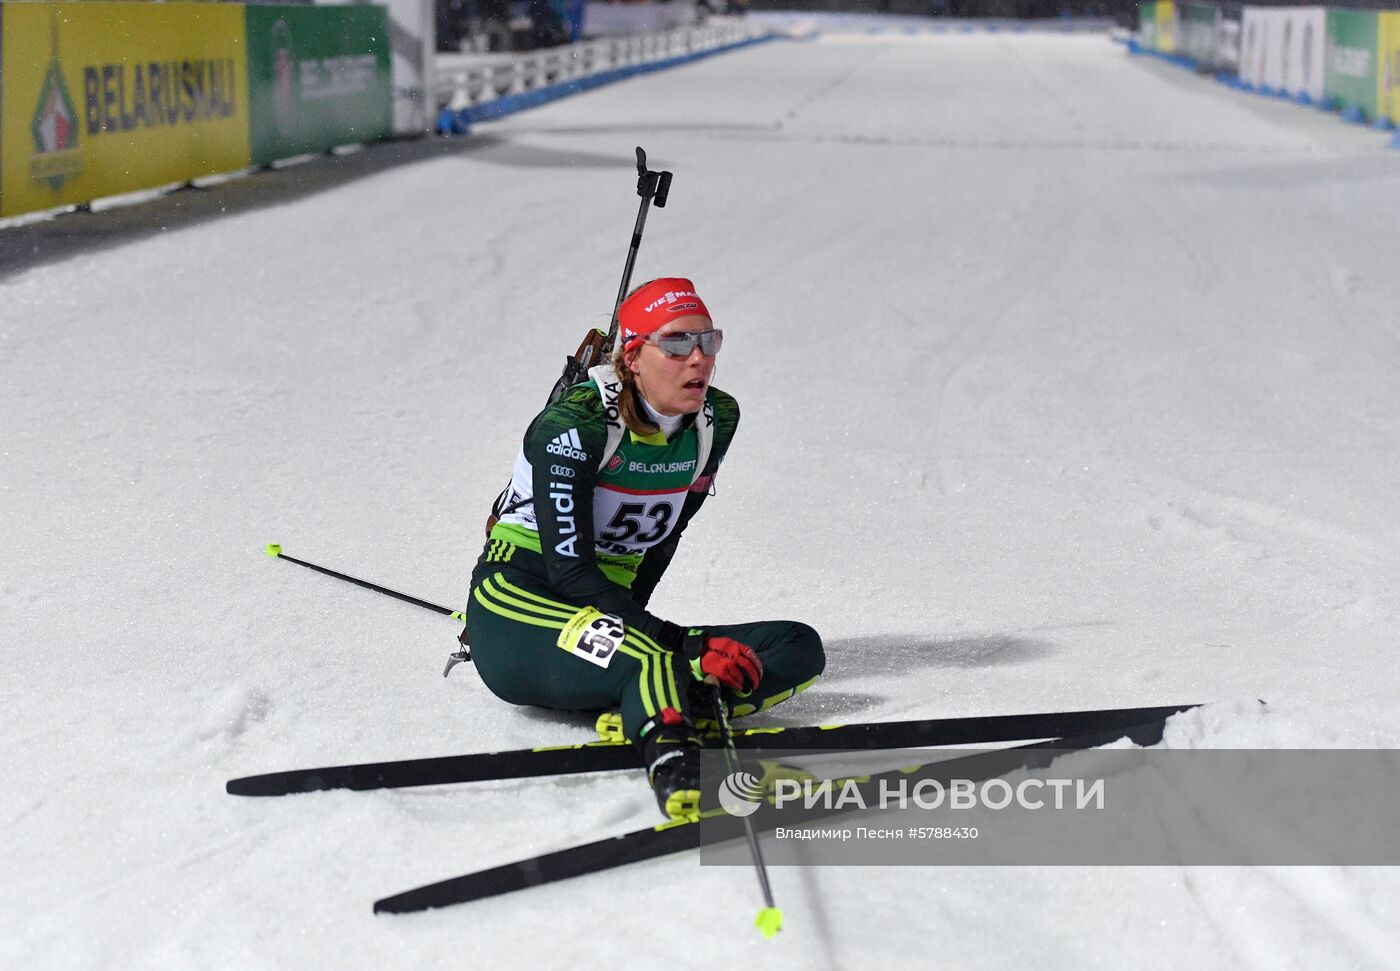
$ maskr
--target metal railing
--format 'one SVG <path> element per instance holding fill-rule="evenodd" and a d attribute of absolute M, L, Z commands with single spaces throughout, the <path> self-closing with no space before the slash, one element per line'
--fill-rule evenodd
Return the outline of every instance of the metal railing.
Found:
<path fill-rule="evenodd" d="M 505 53 L 439 53 L 435 59 L 437 107 L 458 111 L 511 95 L 517 95 L 614 70 L 648 64 L 699 53 L 772 34 L 772 27 L 740 18 L 712 18 L 704 25 L 646 34 L 610 37 L 537 51 Z"/>

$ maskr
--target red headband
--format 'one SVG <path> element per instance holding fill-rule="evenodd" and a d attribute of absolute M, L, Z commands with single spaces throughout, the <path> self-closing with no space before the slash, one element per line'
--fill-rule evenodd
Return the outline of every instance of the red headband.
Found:
<path fill-rule="evenodd" d="M 689 316 L 710 316 L 704 303 L 696 293 L 692 281 L 684 278 L 661 278 L 650 282 L 639 288 L 622 303 L 618 311 L 619 328 L 625 352 L 630 352 L 669 321 Z"/>

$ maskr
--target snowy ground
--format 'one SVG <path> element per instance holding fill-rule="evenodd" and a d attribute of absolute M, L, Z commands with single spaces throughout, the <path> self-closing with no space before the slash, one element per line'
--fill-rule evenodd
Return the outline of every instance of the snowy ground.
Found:
<path fill-rule="evenodd" d="M 786 615 L 810 621 L 829 639 L 829 677 L 777 720 L 875 719 L 1213 700 L 1221 704 L 1173 724 L 1171 746 L 1398 747 L 1396 621 L 1400 614 L 1400 295 L 1394 215 L 1400 160 L 1380 136 L 1304 110 L 1235 93 L 1092 37 L 837 37 L 777 43 L 615 86 L 480 128 L 477 148 L 0 277 L 0 543 L 7 791 L 1 810 L 0 966 L 13 968 L 558 967 L 1144 967 L 1400 967 L 1400 878 L 1392 869 L 920 869 L 775 872 L 788 932 L 766 943 L 749 926 L 757 896 L 750 874 L 679 858 L 419 917 L 373 918 L 371 900 L 417 884 L 653 822 L 655 803 L 636 776 L 244 801 L 223 793 L 227 777 L 299 765 L 481 750 L 587 737 L 583 720 L 512 709 L 490 698 L 469 668 L 439 677 L 457 627 L 442 618 L 260 556 L 264 544 L 460 605 L 488 503 L 505 479 L 522 431 L 586 326 L 606 320 L 634 214 L 632 146 L 676 173 L 669 208 L 652 213 L 638 275 L 691 274 L 728 335 L 716 383 L 739 396 L 745 417 L 715 498 L 693 527 L 653 606 L 684 624 Z"/>

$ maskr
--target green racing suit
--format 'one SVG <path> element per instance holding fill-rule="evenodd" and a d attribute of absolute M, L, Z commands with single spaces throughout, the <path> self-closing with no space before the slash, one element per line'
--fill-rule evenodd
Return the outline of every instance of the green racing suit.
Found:
<path fill-rule="evenodd" d="M 681 651 L 686 629 L 648 612 L 648 601 L 672 558 L 686 526 L 705 501 L 737 428 L 740 411 L 734 397 L 710 387 L 702 411 L 687 417 L 676 434 L 640 436 L 623 426 L 616 404 L 621 385 L 605 365 L 544 409 L 529 425 L 496 521 L 472 575 L 466 622 L 474 661 L 487 688 L 507 702 L 567 710 L 621 708 L 624 733 L 635 740 L 642 725 L 669 707 L 693 719 L 692 667 Z M 821 637 L 810 626 L 792 621 L 760 621 L 746 624 L 692 625 L 712 636 L 727 636 L 753 647 L 764 667 L 764 677 L 748 697 L 724 692 L 735 716 L 770 708 L 814 683 L 825 667 Z"/>

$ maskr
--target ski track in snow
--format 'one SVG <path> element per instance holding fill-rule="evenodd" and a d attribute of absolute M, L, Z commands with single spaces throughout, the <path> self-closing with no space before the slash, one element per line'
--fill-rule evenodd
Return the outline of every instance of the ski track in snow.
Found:
<path fill-rule="evenodd" d="M 830 652 L 825 682 L 769 717 L 776 724 L 1214 701 L 1169 725 L 1168 748 L 1397 748 L 1395 628 L 1400 612 L 1397 265 L 1392 209 L 1400 162 L 1371 134 L 1289 106 L 1243 96 L 1089 36 L 861 37 L 828 33 L 809 43 L 774 43 L 613 86 L 480 127 L 480 145 L 309 195 L 0 278 L 0 373 L 6 703 L 0 736 L 13 768 L 0 893 L 0 967 L 631 967 L 660 948 L 669 968 L 749 967 L 1400 968 L 1400 882 L 1391 868 L 1003 867 L 776 869 L 772 881 L 789 930 L 767 943 L 748 926 L 759 898 L 751 874 L 676 858 L 418 917 L 372 918 L 370 902 L 393 891 L 654 822 L 652 796 L 634 774 L 260 800 L 227 797 L 226 778 L 275 768 L 486 750 L 589 737 L 591 718 L 513 709 L 490 698 L 468 667 L 439 678 L 456 626 L 420 610 L 258 555 L 264 544 L 459 607 L 489 501 L 507 476 L 520 436 L 585 327 L 606 321 L 633 210 L 632 146 L 677 174 L 669 206 L 650 218 L 637 277 L 691 274 L 729 334 L 715 381 L 741 399 L 744 422 L 721 478 L 652 606 L 682 623 L 792 615 L 822 629 Z"/>

